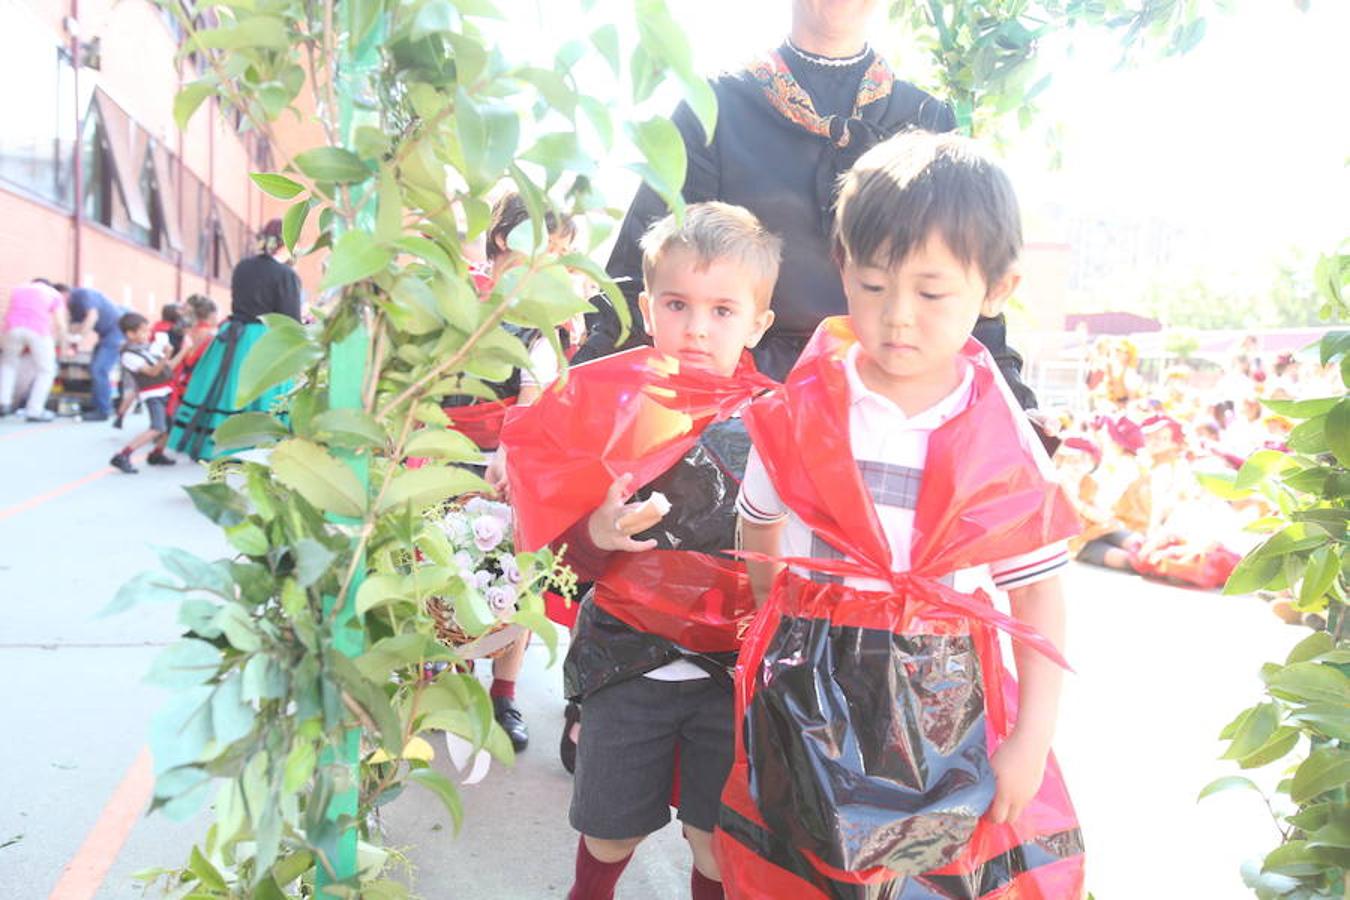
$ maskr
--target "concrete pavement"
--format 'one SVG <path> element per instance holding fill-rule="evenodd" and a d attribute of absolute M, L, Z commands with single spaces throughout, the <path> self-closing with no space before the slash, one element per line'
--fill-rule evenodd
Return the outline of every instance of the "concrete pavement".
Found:
<path fill-rule="evenodd" d="M 225 552 L 215 528 L 195 513 L 179 486 L 201 478 L 191 463 L 130 476 L 101 472 L 112 453 L 144 420 L 132 419 L 123 433 L 101 423 L 32 426 L 7 417 L 0 422 L 0 679 L 4 687 L 4 739 L 0 741 L 0 898 L 46 898 L 144 747 L 148 721 L 165 694 L 140 682 L 158 648 L 178 634 L 172 608 L 150 607 L 109 619 L 94 618 L 124 579 L 154 565 L 153 544 L 173 544 L 209 557 Z M 1218 760 L 1217 730 L 1260 695 L 1259 663 L 1281 657 L 1305 632 L 1281 625 L 1258 600 L 1180 590 L 1081 566 L 1066 576 L 1070 603 L 1070 658 L 1078 674 L 1069 680 L 1057 748 L 1089 842 L 1091 888 L 1100 900 L 1236 900 L 1250 896 L 1237 875 L 1238 864 L 1278 839 L 1258 798 L 1234 792 L 1195 804 L 1195 794 L 1211 778 L 1236 771 Z M 406 877 L 417 895 L 433 900 L 563 897 L 570 882 L 575 836 L 565 824 L 570 782 L 555 757 L 562 709 L 559 671 L 546 668 L 546 650 L 535 645 L 528 656 L 519 699 L 532 731 L 532 744 L 513 769 L 495 768 L 482 783 L 463 787 L 466 826 L 456 839 L 439 804 L 413 786 L 385 812 L 386 841 L 412 863 Z M 129 875 L 145 867 L 180 863 L 205 826 L 149 817 L 137 822 L 97 891 L 98 898 L 140 897 Z M 640 848 L 619 890 L 622 900 L 687 897 L 688 854 L 673 824 Z M 450 772 L 443 753 L 435 764 Z"/>

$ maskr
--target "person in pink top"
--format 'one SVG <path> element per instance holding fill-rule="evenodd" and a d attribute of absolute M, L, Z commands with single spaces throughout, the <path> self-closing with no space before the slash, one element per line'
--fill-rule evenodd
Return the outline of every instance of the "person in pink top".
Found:
<path fill-rule="evenodd" d="M 0 334 L 0 417 L 11 412 L 20 359 L 25 351 L 30 354 L 36 368 L 36 375 L 29 392 L 26 407 L 26 417 L 29 422 L 49 421 L 53 416 L 46 406 L 57 368 L 56 348 L 64 344 L 66 329 L 65 306 L 62 295 L 45 279 L 38 279 L 12 288 L 8 307 Z"/>

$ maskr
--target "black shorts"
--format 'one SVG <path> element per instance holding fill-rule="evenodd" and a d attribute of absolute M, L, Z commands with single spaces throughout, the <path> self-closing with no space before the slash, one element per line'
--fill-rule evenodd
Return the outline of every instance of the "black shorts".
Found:
<path fill-rule="evenodd" d="M 149 417 L 151 429 L 157 432 L 166 433 L 169 427 L 167 412 L 168 396 L 157 396 L 143 400 L 144 405 Z"/>
<path fill-rule="evenodd" d="M 663 681 L 637 676 L 600 689 L 585 699 L 569 820 L 574 829 L 593 838 L 616 840 L 644 836 L 663 828 L 670 820 L 671 794 L 678 747 L 680 785 L 677 817 L 686 824 L 711 833 L 717 821 L 721 792 L 730 770 L 734 751 L 734 706 L 731 692 L 710 678 L 681 681 Z"/>

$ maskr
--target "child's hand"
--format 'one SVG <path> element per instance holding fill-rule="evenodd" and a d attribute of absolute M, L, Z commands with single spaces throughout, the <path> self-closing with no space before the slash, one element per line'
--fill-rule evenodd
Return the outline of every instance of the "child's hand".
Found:
<path fill-rule="evenodd" d="M 484 479 L 495 492 L 504 500 L 509 500 L 508 480 L 506 472 L 506 450 L 504 446 L 499 446 L 493 454 L 485 473 Z"/>
<path fill-rule="evenodd" d="M 630 493 L 631 474 L 625 474 L 612 483 L 603 502 L 591 515 L 588 521 L 589 537 L 598 549 L 610 551 L 641 552 L 657 547 L 657 540 L 636 541 L 630 536 L 643 528 L 635 528 L 631 531 L 620 527 L 620 520 L 643 504 L 625 504 L 625 500 Z"/>
<path fill-rule="evenodd" d="M 1010 823 L 1017 819 L 1040 788 L 1048 755 L 1048 749 L 1019 738 L 1015 731 L 995 752 L 990 761 L 996 777 L 996 793 L 985 816 L 991 823 L 998 824 Z"/>

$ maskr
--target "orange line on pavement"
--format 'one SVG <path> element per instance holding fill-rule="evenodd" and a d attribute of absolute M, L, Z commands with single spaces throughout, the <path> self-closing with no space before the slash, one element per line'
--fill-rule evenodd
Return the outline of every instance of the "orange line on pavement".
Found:
<path fill-rule="evenodd" d="M 26 436 L 43 431 L 69 427 L 75 424 L 73 421 L 58 421 L 44 424 L 31 426 L 22 428 L 12 433 L 0 436 L 0 442 L 2 442 Z M 16 416 L 22 413 L 14 413 Z"/>
<path fill-rule="evenodd" d="M 135 825 L 147 807 L 152 794 L 154 779 L 151 755 L 147 747 L 143 747 L 115 790 L 79 849 L 64 869 L 61 877 L 49 896 L 49 900 L 86 900 L 95 896 Z"/>
<path fill-rule="evenodd" d="M 7 507 L 0 508 L 0 522 L 21 513 L 25 512 L 111 474 L 117 470 L 110 466 L 106 466 L 86 475 L 48 491 Z M 140 464 L 148 453 L 139 453 L 133 457 L 133 463 Z"/>
<path fill-rule="evenodd" d="M 42 504 L 79 488 L 87 484 L 100 479 L 115 471 L 111 466 L 107 466 L 44 493 L 4 508 L 0 508 L 0 521 L 30 510 Z"/>

